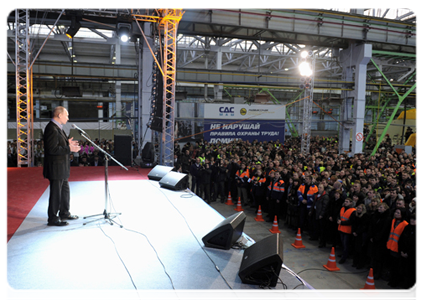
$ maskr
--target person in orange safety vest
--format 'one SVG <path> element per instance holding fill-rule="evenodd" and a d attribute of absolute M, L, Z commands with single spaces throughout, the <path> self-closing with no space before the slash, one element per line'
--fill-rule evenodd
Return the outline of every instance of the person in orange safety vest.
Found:
<path fill-rule="evenodd" d="M 263 203 L 266 193 L 266 177 L 262 175 L 262 171 L 260 169 L 258 170 L 257 170 L 255 175 L 251 178 L 251 182 L 252 186 L 251 190 L 251 194 L 253 201 L 253 205 L 256 209 L 256 214 L 258 210 L 258 207 L 263 205 Z"/>
<path fill-rule="evenodd" d="M 312 183 L 312 177 L 308 175 L 305 178 L 305 182 L 299 188 L 297 192 L 298 197 L 299 215 L 299 226 L 302 233 L 306 229 L 308 225 L 311 225 L 311 216 L 308 215 L 314 202 L 315 196 L 318 192 L 318 187 Z"/>
<path fill-rule="evenodd" d="M 398 250 L 398 243 L 402 233 L 407 225 L 409 224 L 406 220 L 406 208 L 397 208 L 394 213 L 394 216 L 392 220 L 390 234 L 386 246 L 390 253 L 390 261 L 389 259 L 390 267 L 390 276 L 388 284 L 392 287 L 396 287 L 401 283 L 400 262 L 400 254 Z"/>
<path fill-rule="evenodd" d="M 351 245 L 352 227 L 353 219 L 356 215 L 352 213 L 357 210 L 353 207 L 354 203 L 352 199 L 346 197 L 343 207 L 341 208 L 339 216 L 337 222 L 338 226 L 338 230 L 340 233 L 341 243 L 343 247 L 343 253 L 341 258 L 338 264 L 343 264 L 346 260 L 348 258 L 349 252 Z"/>
<path fill-rule="evenodd" d="M 241 163 L 241 168 L 236 172 L 235 177 L 237 183 L 238 197 L 241 197 L 241 204 L 243 205 L 247 203 L 248 201 L 248 189 L 250 178 L 250 173 L 248 168 L 247 168 L 245 163 Z"/>
<path fill-rule="evenodd" d="M 273 222 L 276 215 L 278 219 L 281 217 L 281 205 L 283 197 L 285 190 L 285 184 L 281 177 L 280 178 L 280 174 L 277 170 L 274 174 L 273 182 L 272 180 L 268 185 L 267 198 L 269 212 L 267 222 Z"/>

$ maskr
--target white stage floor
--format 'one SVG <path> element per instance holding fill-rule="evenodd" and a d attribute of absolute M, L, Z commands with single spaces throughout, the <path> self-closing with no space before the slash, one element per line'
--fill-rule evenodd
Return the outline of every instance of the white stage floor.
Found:
<path fill-rule="evenodd" d="M 259 298 L 264 292 L 268 297 L 280 295 L 277 290 L 285 289 L 281 283 L 270 291 L 261 289 L 255 285 L 242 284 L 238 274 L 243 254 L 241 249 L 222 250 L 205 247 L 201 239 L 225 218 L 195 195 L 181 191 L 173 191 L 161 188 L 156 181 L 138 180 L 136 181 L 109 181 L 110 202 L 107 211 L 111 213 L 121 213 L 114 221 L 124 226 L 110 225 L 102 215 L 84 220 L 83 217 L 103 213 L 105 206 L 104 181 L 85 182 L 70 182 L 71 194 L 71 212 L 79 216 L 79 220 L 69 221 L 70 225 L 63 227 L 51 227 L 46 225 L 49 189 L 47 189 L 7 245 L 7 279 L 10 286 L 9 293 L 10 298 L 41 299 L 57 298 L 66 299 L 98 298 L 107 299 L 145 298 L 162 299 L 181 299 L 188 295 L 196 299 L 206 291 L 213 291 L 220 298 L 224 297 Z M 301 289 L 305 288 L 299 279 L 292 274 L 289 269 L 282 269 L 280 277 L 288 289 Z M 248 246 L 255 242 L 244 232 L 242 242 Z M 86 225 L 82 223 L 96 219 L 100 219 Z"/>

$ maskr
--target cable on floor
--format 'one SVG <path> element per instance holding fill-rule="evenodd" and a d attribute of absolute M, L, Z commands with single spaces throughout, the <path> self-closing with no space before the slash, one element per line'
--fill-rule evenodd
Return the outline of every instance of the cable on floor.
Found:
<path fill-rule="evenodd" d="M 270 286 L 271 279 L 268 275 L 268 284 L 266 285 L 260 285 L 260 288 L 264 290 L 265 291 L 273 292 L 274 293 L 283 295 L 286 300 L 294 300 L 299 299 L 301 295 L 294 292 L 295 289 L 300 286 L 304 286 L 304 282 L 300 279 L 301 283 L 296 286 L 292 289 L 288 291 L 288 287 L 282 280 L 272 267 L 271 268 L 271 269 L 273 273 L 278 279 L 278 280 L 282 285 L 282 289 L 280 289 L 274 288 Z M 289 298 L 286 296 L 291 295 L 297 296 L 294 298 Z M 298 276 L 294 276 L 297 277 L 298 279 Z"/>
<path fill-rule="evenodd" d="M 99 227 L 105 236 L 109 238 L 112 242 L 114 246 L 116 252 L 127 273 L 128 274 L 133 285 L 136 291 L 137 289 L 138 291 L 137 287 L 134 282 L 132 276 L 129 271 L 125 263 L 120 255 L 115 242 L 114 241 L 109 235 L 107 235 L 99 223 L 98 221 L 97 223 L 98 227 Z"/>
<path fill-rule="evenodd" d="M 165 274 L 166 274 L 170 281 L 173 289 L 175 290 L 175 287 L 173 281 L 171 277 L 168 273 L 165 266 L 159 256 L 157 251 L 148 238 L 144 233 L 135 230 L 129 229 L 127 228 L 122 225 L 120 225 L 121 227 L 122 228 L 128 231 L 136 233 L 141 235 L 145 237 L 150 246 L 153 250 L 155 253 L 158 260 L 162 266 Z M 116 211 L 116 209 L 115 209 L 109 189 L 108 188 L 109 200 L 109 207 Z M 118 215 L 117 217 L 119 220 L 120 224 L 123 224 Z M 110 224 L 113 225 L 113 223 Z"/>
<path fill-rule="evenodd" d="M 214 264 L 215 268 L 218 272 L 224 281 L 230 289 L 233 289 L 228 282 L 221 272 L 218 266 L 217 265 L 204 248 L 201 244 L 197 237 L 195 235 L 190 226 L 188 222 L 184 216 L 175 206 L 170 200 L 164 192 L 159 188 L 155 185 L 154 186 L 151 182 L 149 183 L 155 187 L 155 188 L 159 189 L 161 193 L 165 196 L 167 200 L 174 208 L 180 215 L 183 219 L 191 233 L 194 237 L 200 247 L 212 263 Z"/>

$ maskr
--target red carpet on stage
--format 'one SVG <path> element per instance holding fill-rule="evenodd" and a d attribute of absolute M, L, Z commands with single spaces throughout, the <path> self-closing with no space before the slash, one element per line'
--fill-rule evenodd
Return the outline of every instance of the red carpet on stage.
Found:
<path fill-rule="evenodd" d="M 43 177 L 43 168 L 39 167 L 33 167 L 29 168 L 7 168 L 7 240 L 8 242 L 31 210 L 48 187 L 50 182 Z M 150 167 L 145 169 L 141 168 L 137 169 L 128 167 L 128 171 L 119 166 L 108 166 L 108 180 L 144 180 L 148 179 L 147 175 L 151 171 Z M 105 167 L 71 167 L 71 173 L 69 181 L 101 181 L 105 179 Z"/>

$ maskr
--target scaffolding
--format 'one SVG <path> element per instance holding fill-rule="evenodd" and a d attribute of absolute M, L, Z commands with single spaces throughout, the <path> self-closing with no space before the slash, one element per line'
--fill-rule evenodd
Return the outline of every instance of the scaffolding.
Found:
<path fill-rule="evenodd" d="M 15 68 L 16 90 L 16 104 L 17 126 L 17 167 L 28 166 L 33 166 L 33 118 L 32 71 L 31 64 L 29 28 L 30 26 L 28 9 L 23 10 L 15 9 L 15 39 L 16 43 L 15 48 Z"/>
<path fill-rule="evenodd" d="M 308 155 L 310 151 L 311 127 L 312 112 L 313 98 L 314 82 L 315 62 L 315 58 L 313 54 L 311 54 L 311 65 L 310 63 L 311 71 L 311 76 L 303 76 L 302 80 L 303 80 L 304 91 L 303 110 L 303 123 L 301 143 L 301 153 L 304 155 Z"/>
<path fill-rule="evenodd" d="M 160 163 L 167 166 L 173 166 L 174 162 L 174 124 L 175 96 L 176 74 L 176 52 L 177 30 L 179 22 L 181 19 L 183 14 L 181 9 L 162 9 L 161 11 L 163 17 L 160 22 L 160 30 L 163 34 L 164 53 L 163 58 L 163 109 L 161 155 L 161 159 Z"/>

